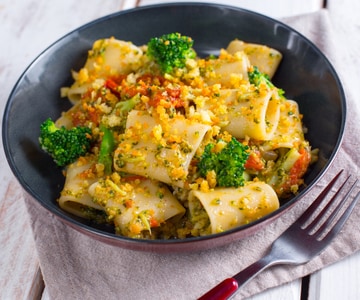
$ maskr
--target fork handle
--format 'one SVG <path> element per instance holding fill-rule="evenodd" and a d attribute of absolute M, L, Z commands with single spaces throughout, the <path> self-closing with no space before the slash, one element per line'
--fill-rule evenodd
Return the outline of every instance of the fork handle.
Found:
<path fill-rule="evenodd" d="M 227 278 L 210 290 L 205 294 L 199 298 L 197 299 L 200 300 L 225 300 L 232 296 L 238 289 L 238 283 L 235 278 Z"/>
<path fill-rule="evenodd" d="M 234 276 L 226 279 L 221 282 L 198 299 L 199 300 L 225 300 L 230 298 L 240 287 L 244 285 L 259 273 L 270 266 L 279 263 L 279 261 L 274 259 L 274 257 L 270 254 L 265 256 L 256 262 L 252 264 Z"/>

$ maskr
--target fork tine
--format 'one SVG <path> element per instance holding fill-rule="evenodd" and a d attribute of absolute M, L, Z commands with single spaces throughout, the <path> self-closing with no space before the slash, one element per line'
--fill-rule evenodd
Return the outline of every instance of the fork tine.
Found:
<path fill-rule="evenodd" d="M 317 216 L 306 228 L 308 231 L 309 232 L 314 229 L 315 226 L 319 224 L 321 219 L 326 213 L 330 208 L 337 198 L 340 193 L 343 189 L 345 185 L 348 181 L 351 176 L 348 176 L 345 181 L 344 181 L 340 187 L 332 197 L 330 201 L 327 204 L 319 213 Z M 349 192 L 351 192 L 354 187 L 353 185 L 348 193 L 347 192 L 346 199 L 348 196 Z M 331 217 L 332 218 L 329 222 L 330 223 L 332 219 L 336 216 L 337 215 L 333 213 Z M 346 201 L 341 201 L 339 205 L 337 206 L 342 206 L 340 204 L 345 202 Z M 335 211 L 340 209 L 342 207 L 337 207 Z"/>
<path fill-rule="evenodd" d="M 340 176 L 344 170 L 341 170 L 330 182 L 327 186 L 320 194 L 316 199 L 300 217 L 299 216 L 298 222 L 303 223 L 305 223 L 311 216 L 319 206 L 319 205 L 323 200 L 329 192 Z"/>
<path fill-rule="evenodd" d="M 342 228 L 349 217 L 360 198 L 360 192 L 358 192 L 349 205 L 338 220 L 333 227 L 322 239 L 322 241 L 326 242 L 330 242 L 339 232 Z M 350 190 L 349 192 L 343 200 L 342 203 L 344 203 L 350 195 Z M 322 226 L 322 230 L 326 229 L 325 228 L 325 224 L 323 225 Z M 355 182 L 352 188 L 355 187 Z"/>

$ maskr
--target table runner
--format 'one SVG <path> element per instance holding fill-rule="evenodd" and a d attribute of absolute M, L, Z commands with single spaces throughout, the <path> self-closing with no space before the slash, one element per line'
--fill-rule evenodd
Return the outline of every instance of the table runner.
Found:
<path fill-rule="evenodd" d="M 315 188 L 286 214 L 253 236 L 220 248 L 193 253 L 179 254 L 158 254 L 126 250 L 96 241 L 67 226 L 37 203 L 25 197 L 27 209 L 29 214 L 41 268 L 50 299 L 195 299 L 219 282 L 243 269 L 264 255 L 273 241 L 302 213 L 313 199 L 339 169 L 345 168 L 348 173 L 358 174 L 356 162 L 360 161 L 360 153 L 353 150 L 357 143 L 356 131 L 360 128 L 360 105 L 355 101 L 352 78 L 343 64 L 344 59 L 341 55 L 348 54 L 338 41 L 339 32 L 334 33 L 329 14 L 325 9 L 316 13 L 283 19 L 282 21 L 302 33 L 321 49 L 336 69 L 343 83 L 347 97 L 348 115 L 343 144 L 333 164 Z M 310 274 L 355 252 L 360 249 L 359 221 L 360 215 L 360 206 L 358 205 L 341 233 L 331 245 L 319 256 L 307 264 L 299 266 L 276 266 L 263 272 L 241 289 L 233 299 L 243 299 L 272 287 L 286 283 Z"/>

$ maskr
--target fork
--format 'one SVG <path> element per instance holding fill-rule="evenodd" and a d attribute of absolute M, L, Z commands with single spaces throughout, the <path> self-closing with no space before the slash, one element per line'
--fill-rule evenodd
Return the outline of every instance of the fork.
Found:
<path fill-rule="evenodd" d="M 269 252 L 262 258 L 230 278 L 224 280 L 197 300 L 213 300 L 228 299 L 235 294 L 238 289 L 247 283 L 263 270 L 274 265 L 281 264 L 287 264 L 298 265 L 306 263 L 321 253 L 330 243 L 339 232 L 347 220 L 360 197 L 359 191 L 347 207 L 343 208 L 350 196 L 357 183 L 357 178 L 340 202 L 336 204 L 336 200 L 349 180 L 350 174 L 345 180 L 336 192 L 316 216 L 314 214 L 322 203 L 331 189 L 339 178 L 343 170 L 341 170 L 330 182 L 304 213 L 286 230 L 274 241 Z M 340 218 L 338 215 L 342 210 Z M 335 204 L 337 207 L 332 208 Z"/>

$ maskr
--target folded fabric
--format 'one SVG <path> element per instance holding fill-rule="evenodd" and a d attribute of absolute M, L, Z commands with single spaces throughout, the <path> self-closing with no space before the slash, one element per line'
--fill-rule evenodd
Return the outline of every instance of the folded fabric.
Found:
<path fill-rule="evenodd" d="M 316 13 L 284 19 L 285 23 L 293 27 L 310 39 L 324 52 L 340 75 L 346 91 L 348 110 L 348 121 L 343 145 L 334 163 L 316 188 L 286 214 L 261 231 L 250 237 L 221 248 L 193 253 L 181 254 L 156 254 L 126 250 L 95 241 L 67 226 L 34 201 L 25 199 L 32 226 L 41 267 L 48 293 L 51 299 L 194 299 L 211 288 L 219 281 L 238 272 L 263 256 L 274 239 L 300 215 L 333 175 L 343 167 L 350 173 L 356 173 L 356 162 L 360 161 L 360 153 L 353 151 L 356 138 L 352 137 L 360 128 L 360 110 L 356 103 L 349 76 L 345 75 L 346 71 L 342 63 L 342 57 L 338 57 L 340 44 L 336 42 L 336 37 L 332 31 L 329 15 L 325 9 Z M 355 252 L 360 249 L 359 221 L 360 215 L 360 207 L 358 206 L 342 232 L 330 246 L 318 257 L 305 265 L 297 266 L 276 266 L 262 273 L 241 289 L 234 299 L 242 299 L 272 287 L 286 283 L 314 272 Z"/>

